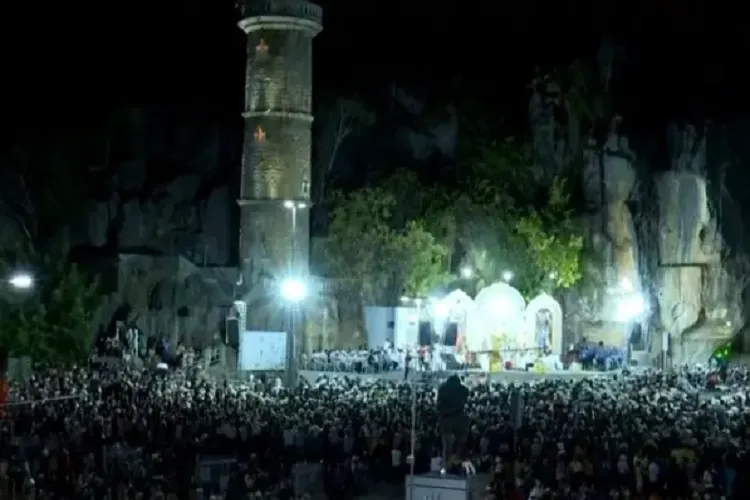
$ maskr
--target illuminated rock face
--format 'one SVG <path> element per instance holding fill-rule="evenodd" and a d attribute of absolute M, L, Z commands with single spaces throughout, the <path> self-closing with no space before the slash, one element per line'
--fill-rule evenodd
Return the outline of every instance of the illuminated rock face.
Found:
<path fill-rule="evenodd" d="M 312 38 L 322 30 L 322 9 L 304 0 L 246 0 L 239 26 L 247 34 L 247 56 L 244 117 L 245 129 L 240 190 L 240 232 L 239 253 L 244 279 L 245 299 L 248 303 L 247 328 L 253 330 L 280 330 L 284 328 L 284 309 L 277 299 L 278 279 L 288 274 L 307 276 L 309 254 L 309 227 L 311 131 L 312 121 Z M 294 202 L 294 209 L 285 206 Z"/>

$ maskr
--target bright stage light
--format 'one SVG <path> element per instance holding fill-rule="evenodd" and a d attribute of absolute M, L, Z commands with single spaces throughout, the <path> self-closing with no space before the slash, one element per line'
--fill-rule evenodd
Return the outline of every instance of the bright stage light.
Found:
<path fill-rule="evenodd" d="M 305 283 L 301 280 L 294 278 L 288 278 L 281 283 L 281 294 L 284 299 L 293 302 L 297 302 L 305 298 L 307 292 Z"/>
<path fill-rule="evenodd" d="M 503 281 L 508 282 L 510 282 L 513 278 L 514 276 L 512 271 L 507 270 L 503 272 L 502 277 Z"/>
<path fill-rule="evenodd" d="M 620 300 L 617 307 L 617 321 L 630 321 L 640 316 L 645 310 L 645 302 L 642 296 L 638 295 L 631 295 Z"/>
<path fill-rule="evenodd" d="M 438 300 L 434 302 L 433 309 L 433 313 L 438 320 L 445 320 L 449 316 L 450 312 L 450 305 L 444 300 Z"/>
<path fill-rule="evenodd" d="M 504 297 L 500 297 L 493 300 L 492 305 L 493 311 L 501 315 L 513 314 L 513 308 L 511 302 Z"/>
<path fill-rule="evenodd" d="M 466 266 L 461 269 L 461 274 L 462 278 L 467 279 L 469 279 L 473 277 L 473 269 L 470 267 Z"/>

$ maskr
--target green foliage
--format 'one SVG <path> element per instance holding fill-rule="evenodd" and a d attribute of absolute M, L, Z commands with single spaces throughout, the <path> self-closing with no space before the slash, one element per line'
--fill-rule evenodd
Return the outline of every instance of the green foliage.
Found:
<path fill-rule="evenodd" d="M 712 359 L 718 362 L 727 362 L 731 360 L 734 354 L 733 346 L 731 341 L 720 345 L 713 352 L 711 358 Z"/>
<path fill-rule="evenodd" d="M 63 255 L 40 255 L 27 251 L 15 249 L 3 251 L 0 266 L 4 277 L 20 270 L 31 272 L 35 278 L 35 287 L 29 290 L 14 290 L 6 280 L 0 292 L 0 342 L 8 346 L 11 355 L 29 356 L 36 362 L 65 365 L 85 360 L 91 350 L 93 342 L 91 323 L 93 315 L 100 303 L 97 283 L 91 280 Z"/>
<path fill-rule="evenodd" d="M 438 287 L 450 280 L 446 264 L 449 251 L 447 247 L 438 243 L 432 233 L 425 228 L 424 224 L 418 221 L 409 221 L 405 229 L 395 235 L 396 245 L 394 255 L 403 262 L 401 281 L 403 281 L 403 293 L 411 297 L 424 297 Z"/>
<path fill-rule="evenodd" d="M 454 183 L 449 187 L 427 185 L 412 171 L 400 170 L 375 187 L 367 187 L 346 195 L 338 194 L 333 202 L 325 255 L 328 275 L 347 283 L 350 291 L 360 293 L 365 303 L 393 304 L 399 295 L 424 296 L 453 279 L 449 274 L 454 252 L 461 252 L 464 265 L 472 266 L 478 287 L 502 280 L 506 270 L 513 273 L 513 285 L 528 297 L 543 291 L 551 293 L 574 285 L 581 279 L 583 242 L 580 231 L 574 222 L 568 186 L 562 177 L 547 185 L 542 184 L 532 164 L 528 146 L 514 138 L 493 140 L 488 131 L 471 124 L 462 124 L 461 157 Z"/>
<path fill-rule="evenodd" d="M 547 187 L 537 182 L 527 149 L 512 138 L 501 141 L 491 141 L 475 147 L 476 161 L 466 161 L 462 196 L 456 196 L 455 211 L 459 233 L 458 240 L 466 254 L 466 264 L 471 265 L 480 279 L 480 285 L 485 285 L 501 280 L 506 270 L 513 273 L 513 283 L 527 298 L 543 291 L 552 292 L 558 289 L 571 287 L 581 279 L 581 260 L 583 241 L 580 231 L 573 220 L 569 194 L 564 179 L 557 178 Z"/>
<path fill-rule="evenodd" d="M 330 221 L 324 256 L 328 274 L 346 285 L 346 290 L 358 292 L 366 303 L 396 303 L 403 293 L 415 296 L 424 296 L 446 280 L 448 248 L 439 242 L 420 219 L 409 220 L 400 225 L 396 209 L 398 201 L 394 195 L 386 189 L 380 188 L 364 188 L 346 195 L 337 194 Z"/>

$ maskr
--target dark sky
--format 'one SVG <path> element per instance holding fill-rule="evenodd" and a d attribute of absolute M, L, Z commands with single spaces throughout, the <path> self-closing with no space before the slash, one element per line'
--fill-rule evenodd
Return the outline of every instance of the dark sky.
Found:
<path fill-rule="evenodd" d="M 527 93 L 525 88 L 535 64 L 550 66 L 574 59 L 594 57 L 601 36 L 608 33 L 627 47 L 627 77 L 621 102 L 626 119 L 642 128 L 659 127 L 667 117 L 715 117 L 747 109 L 746 62 L 750 53 L 750 23 L 740 3 L 663 0 L 615 2 L 598 1 L 558 2 L 524 1 L 520 2 L 387 0 L 325 0 L 325 30 L 315 46 L 317 94 L 342 88 L 377 94 L 389 82 L 415 84 L 450 96 L 459 81 L 461 90 L 479 96 L 486 107 L 519 123 L 525 112 Z M 237 14 L 230 0 L 192 0 L 169 2 L 137 0 L 129 2 L 41 3 L 14 5 L 3 14 L 2 42 L 4 74 L 3 108 L 7 125 L 63 128 L 76 121 L 90 120 L 115 105 L 151 105 L 229 115 L 239 113 L 244 63 L 243 35 L 236 26 Z"/>

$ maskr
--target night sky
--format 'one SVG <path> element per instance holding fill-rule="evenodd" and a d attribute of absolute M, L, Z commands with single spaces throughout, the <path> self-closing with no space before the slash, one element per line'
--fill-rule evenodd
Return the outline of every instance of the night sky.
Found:
<path fill-rule="evenodd" d="M 626 48 L 626 67 L 616 101 L 630 135 L 663 135 L 663 126 L 673 118 L 728 120 L 747 109 L 746 61 L 750 52 L 750 30 L 741 5 L 721 2 L 659 1 L 602 2 L 491 2 L 363 0 L 359 1 L 327 0 L 319 3 L 325 8 L 325 30 L 315 44 L 316 95 L 355 91 L 373 97 L 393 83 L 420 88 L 436 99 L 472 94 L 514 133 L 524 133 L 529 80 L 535 65 L 550 68 L 578 58 L 594 58 L 602 36 L 611 36 Z M 37 133 L 41 128 L 66 129 L 81 121 L 94 123 L 114 107 L 145 106 L 238 121 L 242 96 L 244 56 L 243 34 L 236 26 L 238 14 L 229 0 L 191 0 L 166 3 L 138 1 L 88 3 L 71 7 L 70 2 L 14 6 L 4 15 L 5 25 L 2 35 L 6 89 L 3 94 L 5 124 L 19 133 Z"/>

